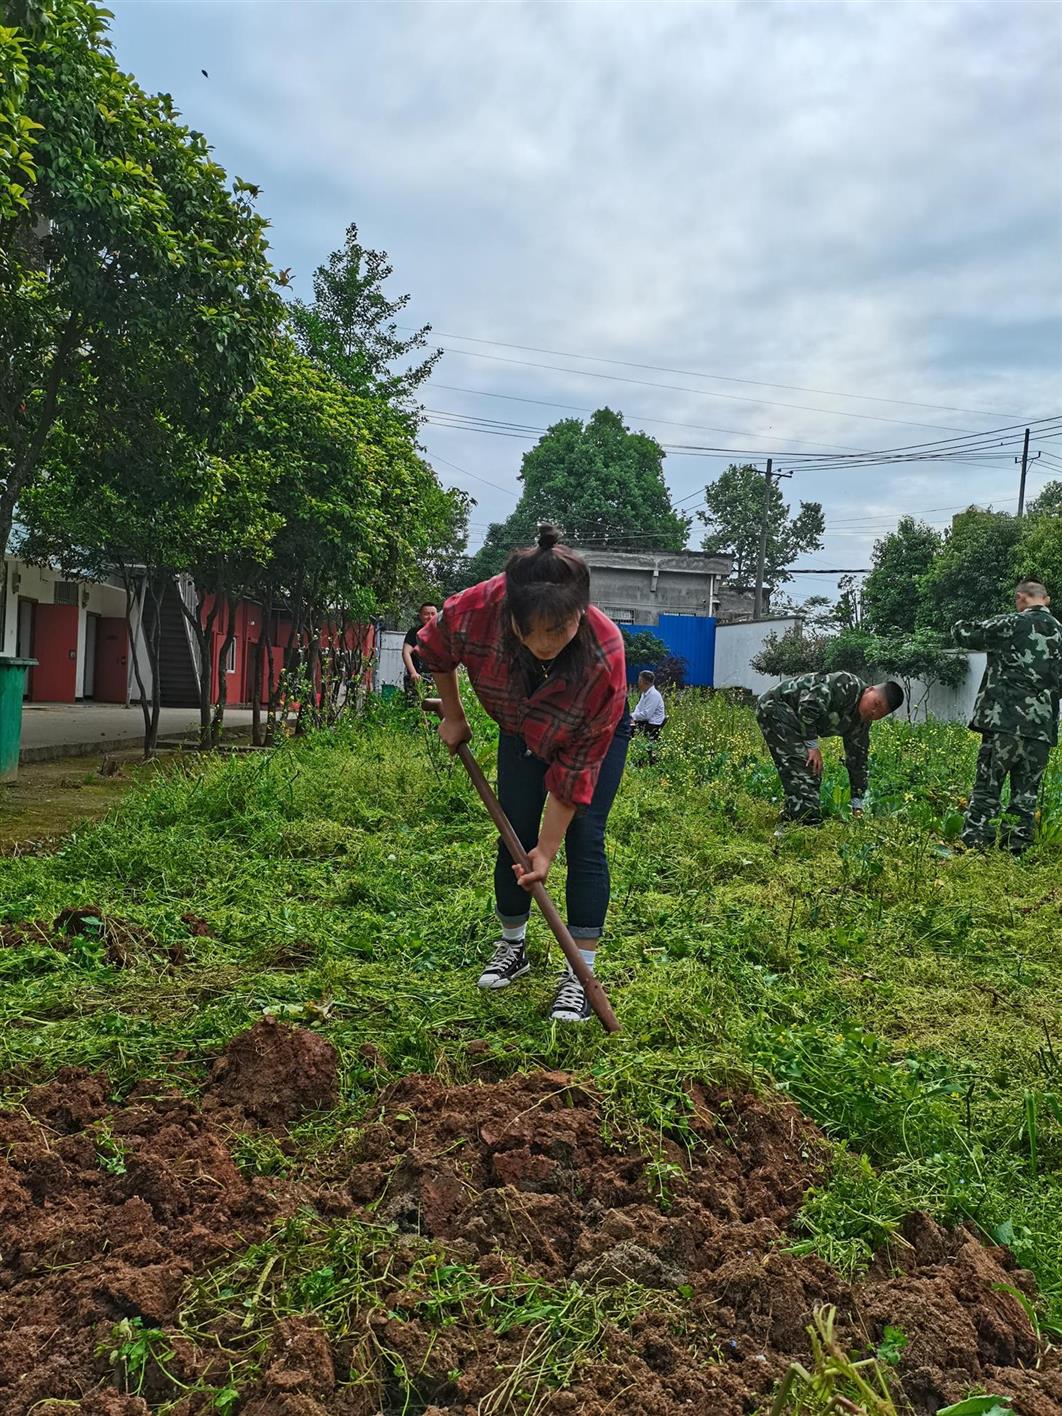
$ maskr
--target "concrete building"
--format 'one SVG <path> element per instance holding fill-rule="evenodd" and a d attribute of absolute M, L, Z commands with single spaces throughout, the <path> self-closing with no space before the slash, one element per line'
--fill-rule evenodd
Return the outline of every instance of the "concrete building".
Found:
<path fill-rule="evenodd" d="M 751 618 L 752 598 L 725 585 L 732 568 L 732 558 L 699 552 L 638 552 L 575 548 L 590 566 L 592 601 L 613 620 L 626 624 L 657 625 L 660 615 L 714 616 L 724 620 Z"/>
<path fill-rule="evenodd" d="M 9 556 L 3 566 L 4 579 L 0 592 L 0 653 L 39 660 L 27 676 L 26 695 L 31 702 L 73 702 L 84 699 L 117 703 L 127 702 L 129 662 L 125 591 L 119 583 L 67 580 L 55 568 L 30 564 Z"/>

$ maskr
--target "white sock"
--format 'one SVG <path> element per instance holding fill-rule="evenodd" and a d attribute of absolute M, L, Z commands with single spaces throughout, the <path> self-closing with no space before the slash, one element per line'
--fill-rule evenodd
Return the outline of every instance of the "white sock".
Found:
<path fill-rule="evenodd" d="M 590 969 L 593 973 L 596 954 L 596 949 L 580 947 L 579 951 L 584 961 Z"/>
<path fill-rule="evenodd" d="M 527 920 L 516 926 L 502 926 L 502 938 L 508 942 L 524 942 L 527 928 Z"/>

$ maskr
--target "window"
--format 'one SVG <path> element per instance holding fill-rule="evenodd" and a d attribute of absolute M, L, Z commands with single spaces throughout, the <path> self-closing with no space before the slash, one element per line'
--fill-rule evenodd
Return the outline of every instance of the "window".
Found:
<path fill-rule="evenodd" d="M 632 608 L 623 608 L 611 606 L 601 606 L 602 613 L 614 621 L 620 623 L 632 623 L 635 619 L 635 614 Z"/>
<path fill-rule="evenodd" d="M 58 605 L 78 605 L 78 582 L 64 581 L 56 581 L 54 591 L 54 603 Z"/>
<path fill-rule="evenodd" d="M 236 649 L 235 638 L 229 644 L 225 657 L 224 670 L 226 674 L 231 674 L 236 672 Z"/>

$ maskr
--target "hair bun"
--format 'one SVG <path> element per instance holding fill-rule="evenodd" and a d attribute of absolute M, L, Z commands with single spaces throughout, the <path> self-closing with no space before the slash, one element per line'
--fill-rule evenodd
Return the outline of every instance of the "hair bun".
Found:
<path fill-rule="evenodd" d="M 549 523 L 539 524 L 538 530 L 537 545 L 540 550 L 549 550 L 556 546 L 561 540 L 561 531 L 556 525 Z"/>

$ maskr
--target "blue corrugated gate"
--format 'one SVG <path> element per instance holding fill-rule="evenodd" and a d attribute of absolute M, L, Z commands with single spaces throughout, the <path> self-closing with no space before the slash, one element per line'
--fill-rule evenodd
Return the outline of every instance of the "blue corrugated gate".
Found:
<path fill-rule="evenodd" d="M 671 653 L 686 661 L 687 671 L 685 681 L 688 686 L 714 686 L 714 663 L 716 620 L 712 617 L 685 615 L 660 615 L 658 624 L 653 626 L 627 624 L 623 626 L 632 636 L 643 630 L 654 635 L 666 645 Z M 628 680 L 634 682 L 639 665 L 628 664 Z"/>

